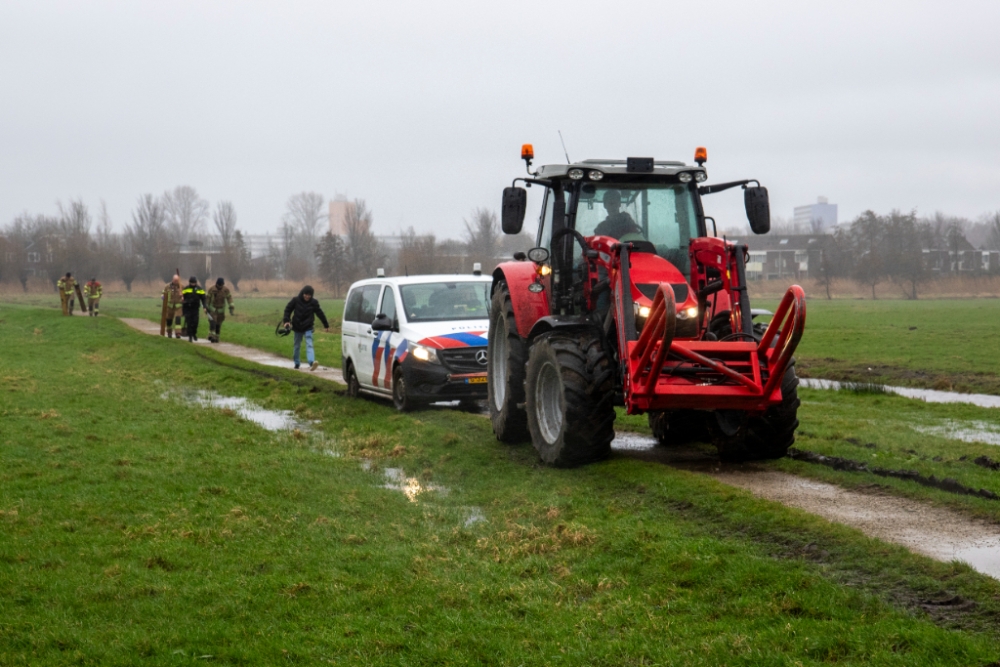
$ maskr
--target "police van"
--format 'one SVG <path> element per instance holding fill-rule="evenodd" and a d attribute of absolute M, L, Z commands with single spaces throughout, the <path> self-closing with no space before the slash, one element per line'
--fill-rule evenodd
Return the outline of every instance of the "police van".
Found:
<path fill-rule="evenodd" d="M 361 393 L 391 397 L 397 409 L 405 411 L 426 403 L 459 400 L 465 403 L 485 399 L 487 394 L 487 346 L 491 277 L 472 275 L 425 275 L 419 276 L 365 279 L 352 284 L 346 300 L 342 326 L 342 367 L 349 395 L 357 396 Z"/>

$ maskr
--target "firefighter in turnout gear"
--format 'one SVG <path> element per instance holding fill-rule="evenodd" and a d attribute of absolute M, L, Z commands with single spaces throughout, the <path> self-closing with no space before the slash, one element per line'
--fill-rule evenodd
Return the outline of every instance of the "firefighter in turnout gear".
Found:
<path fill-rule="evenodd" d="M 181 322 L 183 299 L 182 288 L 179 275 L 174 275 L 172 281 L 166 285 L 163 291 L 162 298 L 166 302 L 165 319 L 167 336 L 173 338 L 181 338 Z"/>
<path fill-rule="evenodd" d="M 92 278 L 85 284 L 83 292 L 84 297 L 87 301 L 87 308 L 90 316 L 97 317 L 99 310 L 99 302 L 102 295 L 102 288 L 101 283 L 96 280 L 96 278 Z"/>
<path fill-rule="evenodd" d="M 189 342 L 193 342 L 197 341 L 197 333 L 199 322 L 199 308 L 205 310 L 206 314 L 208 313 L 205 290 L 199 285 L 195 276 L 191 276 L 187 287 L 182 291 L 183 301 L 183 313 L 187 335 Z"/>
<path fill-rule="evenodd" d="M 70 272 L 67 272 L 64 277 L 57 282 L 57 287 L 61 300 L 61 304 L 63 315 L 72 315 L 74 310 L 76 281 L 72 276 Z"/>
<path fill-rule="evenodd" d="M 207 292 L 208 310 L 211 318 L 209 322 L 210 333 L 208 338 L 210 342 L 216 343 L 220 342 L 221 326 L 226 317 L 225 309 L 228 301 L 229 314 L 234 315 L 233 297 L 223 278 L 219 277 L 216 282 Z"/>

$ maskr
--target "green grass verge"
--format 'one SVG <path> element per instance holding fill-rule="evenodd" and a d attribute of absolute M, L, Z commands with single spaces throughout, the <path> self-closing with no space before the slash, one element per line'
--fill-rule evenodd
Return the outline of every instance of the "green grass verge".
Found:
<path fill-rule="evenodd" d="M 384 403 L 346 399 L 325 382 L 226 358 L 210 349 L 181 346 L 133 332 L 115 320 L 66 319 L 51 310 L 4 306 L 0 310 L 2 392 L 0 447 L 0 664 L 185 664 L 202 659 L 225 663 L 465 664 L 904 665 L 983 665 L 1000 658 L 996 614 L 1000 613 L 1000 584 L 959 564 L 940 564 L 689 473 L 622 457 L 572 472 L 538 467 L 531 447 L 501 447 L 482 417 L 439 409 L 401 416 Z M 166 391 L 208 388 L 317 421 L 314 433 L 271 434 L 227 411 L 195 407 L 162 397 Z M 956 616 L 927 616 L 920 601 L 953 593 L 976 602 Z M 408 498 L 384 486 L 386 467 L 405 469 L 411 484 L 447 487 Z"/>

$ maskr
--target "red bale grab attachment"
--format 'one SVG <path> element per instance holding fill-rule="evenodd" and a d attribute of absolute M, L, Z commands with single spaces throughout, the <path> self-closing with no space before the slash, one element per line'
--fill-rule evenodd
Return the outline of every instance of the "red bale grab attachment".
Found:
<path fill-rule="evenodd" d="M 626 354 L 622 355 L 627 360 L 632 386 L 625 393 L 628 413 L 647 410 L 696 409 L 734 409 L 760 411 L 781 402 L 781 382 L 804 330 L 805 318 L 805 296 L 801 287 L 794 285 L 787 291 L 764 334 L 759 342 L 675 339 L 676 311 L 673 289 L 668 283 L 659 283 L 651 309 L 638 340 L 626 343 Z"/>

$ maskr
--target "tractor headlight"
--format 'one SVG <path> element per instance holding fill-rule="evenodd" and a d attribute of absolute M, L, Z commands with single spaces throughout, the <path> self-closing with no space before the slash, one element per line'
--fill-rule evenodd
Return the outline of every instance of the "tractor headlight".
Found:
<path fill-rule="evenodd" d="M 600 181 L 604 176 L 603 172 L 596 170 L 589 170 L 588 175 L 589 179 L 593 181 Z"/>
<path fill-rule="evenodd" d="M 584 171 L 578 168 L 574 168 L 569 170 L 567 174 L 570 179 L 574 180 L 578 180 L 582 179 L 584 175 Z"/>
<path fill-rule="evenodd" d="M 638 310 L 638 316 L 643 319 L 648 318 L 650 312 L 650 308 L 646 306 L 640 306 Z"/>
<path fill-rule="evenodd" d="M 681 183 L 688 183 L 692 180 L 692 176 L 690 172 L 682 172 L 677 175 L 678 179 Z"/>
<path fill-rule="evenodd" d="M 440 363 L 436 350 L 428 347 L 416 344 L 413 344 L 411 354 L 416 359 L 424 362 L 438 364 Z"/>
<path fill-rule="evenodd" d="M 694 178 L 696 182 L 703 182 L 707 179 L 707 175 L 705 172 L 699 171 L 700 172 L 695 172 Z"/>
<path fill-rule="evenodd" d="M 698 315 L 698 308 L 696 307 L 691 307 L 687 309 L 687 313 L 689 318 L 696 318 Z"/>

